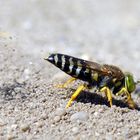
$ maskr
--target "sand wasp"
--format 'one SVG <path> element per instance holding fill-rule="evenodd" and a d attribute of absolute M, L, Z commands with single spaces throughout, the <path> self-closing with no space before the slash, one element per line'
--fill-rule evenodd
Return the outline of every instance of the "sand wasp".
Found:
<path fill-rule="evenodd" d="M 62 87 L 66 87 L 68 84 L 77 79 L 79 79 L 85 81 L 85 84 L 79 86 L 78 88 L 71 97 L 69 101 L 66 106 L 66 108 L 68 108 L 80 93 L 81 91 L 86 89 L 97 88 L 98 91 L 100 92 L 104 92 L 107 98 L 110 105 L 111 107 L 112 105 L 112 94 L 119 96 L 122 95 L 126 97 L 125 103 L 126 102 L 127 103 L 129 107 L 133 109 L 137 107 L 137 106 L 134 102 L 131 96 L 131 94 L 135 89 L 138 82 L 134 82 L 134 79 L 132 74 L 125 72 L 127 73 L 123 73 L 122 70 L 117 67 L 113 65 L 103 64 L 98 64 L 98 63 L 85 60 L 73 57 L 68 55 L 56 53 L 57 54 L 52 54 L 47 58 L 44 59 L 46 60 L 53 64 L 60 69 L 71 76 L 73 77 L 64 84 L 63 83 Z"/>

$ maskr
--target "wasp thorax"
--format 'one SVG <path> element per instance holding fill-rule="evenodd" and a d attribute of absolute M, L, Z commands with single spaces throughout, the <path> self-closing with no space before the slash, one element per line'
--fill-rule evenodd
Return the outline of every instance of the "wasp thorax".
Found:
<path fill-rule="evenodd" d="M 135 82 L 134 81 L 133 75 L 130 73 L 125 73 L 125 86 L 130 94 L 132 92 L 135 90 L 136 86 Z"/>

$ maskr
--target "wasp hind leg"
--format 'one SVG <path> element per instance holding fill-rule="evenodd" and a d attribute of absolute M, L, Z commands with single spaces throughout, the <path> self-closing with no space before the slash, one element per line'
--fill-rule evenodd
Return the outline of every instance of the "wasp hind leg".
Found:
<path fill-rule="evenodd" d="M 102 88 L 101 87 L 100 92 L 104 92 L 106 95 L 110 105 L 111 108 L 112 106 L 112 94 L 111 90 L 107 87 L 106 86 Z"/>
<path fill-rule="evenodd" d="M 71 78 L 64 83 L 65 84 L 56 85 L 57 88 L 66 88 L 68 84 L 69 84 L 76 80 L 76 78 L 72 78 L 74 77 Z"/>
<path fill-rule="evenodd" d="M 78 87 L 78 88 L 73 94 L 68 102 L 66 106 L 66 108 L 70 107 L 72 103 L 80 93 L 81 91 L 88 88 L 87 85 L 82 85 Z"/>
<path fill-rule="evenodd" d="M 131 109 L 133 109 L 137 108 L 137 106 L 134 102 L 132 98 L 130 93 L 129 93 L 125 87 L 124 87 L 116 94 L 117 96 L 122 95 L 125 93 L 127 97 L 126 102 Z"/>

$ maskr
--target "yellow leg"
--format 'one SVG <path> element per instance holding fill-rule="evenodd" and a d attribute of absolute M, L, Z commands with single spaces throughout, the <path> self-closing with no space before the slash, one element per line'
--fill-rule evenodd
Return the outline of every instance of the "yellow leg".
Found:
<path fill-rule="evenodd" d="M 66 106 L 66 108 L 70 107 L 72 103 L 80 93 L 81 91 L 87 88 L 87 86 L 86 85 L 82 85 L 78 87 L 78 88 L 71 97 Z"/>
<path fill-rule="evenodd" d="M 116 95 L 119 96 L 125 94 L 128 96 L 129 95 L 130 95 L 124 86 Z"/>
<path fill-rule="evenodd" d="M 128 106 L 133 109 L 136 108 L 136 105 L 131 97 L 131 95 L 124 86 L 116 95 L 118 96 L 124 94 L 126 94 L 127 98 L 126 103 L 127 101 Z"/>
<path fill-rule="evenodd" d="M 74 77 L 71 78 L 66 82 L 63 84 L 58 85 L 55 87 L 62 88 L 66 88 L 68 84 L 69 84 L 76 80 L 76 78 L 72 78 Z"/>
<path fill-rule="evenodd" d="M 112 94 L 109 88 L 108 87 L 104 87 L 99 91 L 104 92 L 105 92 L 106 95 L 110 104 L 110 108 L 112 105 Z"/>

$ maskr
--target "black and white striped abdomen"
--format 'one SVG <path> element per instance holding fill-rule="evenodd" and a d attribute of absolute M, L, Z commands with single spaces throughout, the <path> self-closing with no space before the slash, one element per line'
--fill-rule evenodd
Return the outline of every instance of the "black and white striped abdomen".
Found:
<path fill-rule="evenodd" d="M 83 61 L 85 60 L 80 59 L 70 56 L 62 54 L 52 54 L 45 60 L 49 60 L 48 61 L 56 66 L 61 69 L 61 70 L 74 77 L 85 81 L 90 81 L 91 79 L 91 74 L 90 69 L 86 68 L 83 64 Z"/>

